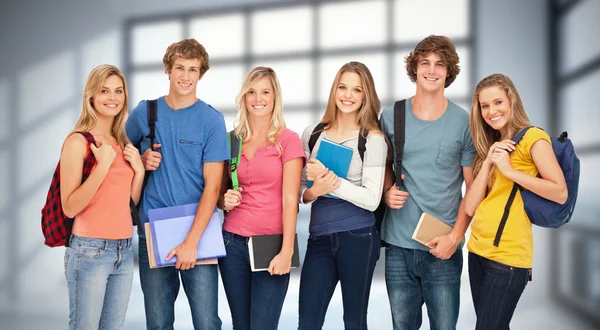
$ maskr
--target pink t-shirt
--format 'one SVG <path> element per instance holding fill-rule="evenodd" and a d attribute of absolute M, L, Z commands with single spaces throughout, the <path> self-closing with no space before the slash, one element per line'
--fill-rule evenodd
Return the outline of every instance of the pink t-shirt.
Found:
<path fill-rule="evenodd" d="M 297 158 L 305 159 L 303 148 L 299 135 L 289 129 L 285 129 L 278 135 L 278 140 L 283 150 L 280 158 L 276 147 L 272 144 L 259 148 L 255 156 L 251 160 L 247 159 L 242 147 L 242 156 L 237 169 L 239 185 L 243 187 L 241 204 L 236 207 L 231 211 L 226 213 L 223 226 L 224 230 L 246 237 L 270 234 L 283 234 L 282 211 L 283 164 L 290 160 Z"/>

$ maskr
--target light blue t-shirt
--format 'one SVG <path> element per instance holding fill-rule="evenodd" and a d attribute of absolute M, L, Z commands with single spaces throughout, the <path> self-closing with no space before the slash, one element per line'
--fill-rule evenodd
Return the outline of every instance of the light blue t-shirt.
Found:
<path fill-rule="evenodd" d="M 148 222 L 147 213 L 149 209 L 181 205 L 199 202 L 204 189 L 203 164 L 207 162 L 219 162 L 229 160 L 230 155 L 228 145 L 226 128 L 223 115 L 206 103 L 199 100 L 189 107 L 177 110 L 172 109 L 165 101 L 163 96 L 157 100 L 157 117 L 155 133 L 155 142 L 162 145 L 157 151 L 161 153 L 162 159 L 159 167 L 149 175 L 147 184 L 140 207 L 140 217 L 143 222 Z M 150 148 L 150 141 L 146 136 L 149 132 L 147 117 L 147 101 L 142 101 L 131 112 L 126 125 L 126 133 L 134 146 L 141 142 L 141 153 Z"/>
<path fill-rule="evenodd" d="M 469 115 L 464 109 L 449 101 L 448 107 L 441 117 L 435 120 L 428 121 L 417 118 L 412 111 L 412 97 L 406 100 L 406 119 L 405 142 L 402 161 L 402 172 L 405 176 L 403 190 L 408 191 L 409 195 L 402 209 L 387 209 L 382 228 L 382 239 L 395 246 L 412 249 L 429 250 L 426 246 L 412 239 L 412 235 L 423 212 L 427 212 L 450 225 L 454 226 L 462 198 L 461 188 L 464 181 L 462 167 L 471 167 L 476 155 L 469 128 Z M 394 106 L 385 108 L 381 116 L 381 128 L 394 149 Z"/>

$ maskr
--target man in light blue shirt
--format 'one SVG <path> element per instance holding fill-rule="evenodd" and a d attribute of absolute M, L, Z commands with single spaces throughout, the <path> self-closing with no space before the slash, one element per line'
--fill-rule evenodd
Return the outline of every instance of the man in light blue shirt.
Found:
<path fill-rule="evenodd" d="M 463 265 L 462 244 L 470 220 L 463 208 L 461 188 L 464 180 L 468 189 L 472 179 L 472 168 L 475 152 L 469 129 L 469 115 L 465 110 L 445 98 L 444 91 L 456 78 L 460 70 L 458 64 L 459 60 L 454 46 L 448 38 L 441 36 L 429 36 L 420 42 L 406 60 L 407 74 L 416 85 L 416 95 L 406 100 L 405 142 L 402 160 L 402 170 L 403 182 L 401 191 L 393 182 L 394 175 L 391 158 L 388 162 L 384 192 L 384 198 L 388 207 L 382 227 L 382 240 L 391 245 L 386 250 L 386 284 L 391 307 L 394 330 L 419 329 L 422 322 L 422 304 L 426 303 L 431 329 L 456 329 L 460 299 L 460 279 Z M 453 230 L 450 234 L 437 237 L 424 245 L 412 239 L 412 235 L 423 212 L 428 213 L 452 226 Z M 385 108 L 381 116 L 381 128 L 394 148 L 394 108 Z"/>

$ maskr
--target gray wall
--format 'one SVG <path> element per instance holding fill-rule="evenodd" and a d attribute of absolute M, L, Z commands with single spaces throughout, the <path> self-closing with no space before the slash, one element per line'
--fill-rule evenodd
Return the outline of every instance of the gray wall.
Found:
<path fill-rule="evenodd" d="M 103 62 L 124 66 L 123 47 L 125 21 L 133 17 L 263 3 L 268 1 L 216 0 L 191 1 L 177 0 L 110 0 L 106 1 L 24 0 L 4 4 L 0 14 L 0 133 L 0 259 L 0 319 L 9 328 L 21 328 L 24 320 L 40 319 L 39 328 L 49 328 L 48 324 L 64 322 L 67 302 L 63 268 L 63 249 L 49 249 L 43 245 L 39 225 L 39 214 L 60 150 L 62 139 L 72 127 L 80 111 L 81 93 L 86 76 L 90 69 Z M 500 72 L 511 77 L 519 90 L 530 118 L 537 125 L 547 127 L 550 86 L 548 27 L 548 2 L 543 0 L 525 1 L 518 0 L 500 1 L 486 0 L 476 2 L 475 46 L 474 83 L 488 74 Z M 548 297 L 548 261 L 550 257 L 545 251 L 549 243 L 548 231 L 536 229 L 535 281 L 526 289 L 524 300 Z"/>

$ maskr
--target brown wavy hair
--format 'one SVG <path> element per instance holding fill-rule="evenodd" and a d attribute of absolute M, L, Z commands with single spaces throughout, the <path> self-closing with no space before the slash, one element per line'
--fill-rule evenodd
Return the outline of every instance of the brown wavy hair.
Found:
<path fill-rule="evenodd" d="M 406 69 L 408 75 L 411 81 L 415 83 L 417 79 L 416 70 L 419 60 L 431 53 L 437 54 L 443 62 L 447 69 L 447 76 L 445 82 L 445 87 L 447 88 L 453 83 L 460 72 L 459 57 L 453 44 L 448 37 L 442 36 L 430 35 L 417 44 L 414 50 L 405 57 Z"/>
<path fill-rule="evenodd" d="M 199 42 L 192 38 L 188 38 L 172 44 L 167 49 L 163 59 L 163 65 L 164 63 L 166 73 L 170 73 L 172 69 L 176 55 L 185 59 L 200 59 L 200 78 L 210 69 L 209 56 L 204 47 Z"/>

